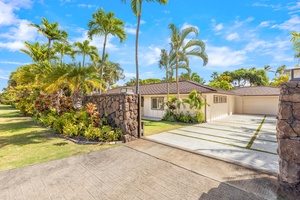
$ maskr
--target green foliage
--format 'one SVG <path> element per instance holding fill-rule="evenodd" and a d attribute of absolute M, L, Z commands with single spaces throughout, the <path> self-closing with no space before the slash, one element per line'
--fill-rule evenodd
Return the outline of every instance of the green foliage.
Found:
<path fill-rule="evenodd" d="M 269 85 L 274 86 L 279 86 L 281 83 L 288 82 L 290 78 L 289 74 L 285 75 L 282 75 L 278 77 L 273 78 L 273 82 Z"/>
<path fill-rule="evenodd" d="M 204 115 L 202 111 L 196 111 L 198 112 L 194 114 L 188 113 L 190 112 L 185 113 L 181 112 L 180 113 L 174 112 L 170 110 L 167 110 L 167 111 L 164 116 L 163 115 L 162 121 L 176 122 L 191 123 L 203 123 L 205 120 Z"/>
<path fill-rule="evenodd" d="M 103 134 L 100 128 L 98 128 L 94 127 L 90 124 L 87 128 L 84 133 L 84 136 L 89 140 L 102 141 L 103 139 Z"/>
<path fill-rule="evenodd" d="M 188 96 L 188 99 L 187 99 L 182 102 L 187 103 L 190 105 L 190 109 L 193 109 L 194 108 L 198 110 L 202 110 L 201 109 L 205 104 L 203 97 L 202 98 L 201 93 L 195 90 L 193 90 L 193 92 L 192 90 Z"/>
<path fill-rule="evenodd" d="M 224 80 L 220 80 L 222 81 L 216 81 L 216 82 L 214 81 L 209 83 L 208 85 L 215 88 L 219 88 L 225 90 L 229 90 L 233 89 L 233 86 L 228 82 Z"/>

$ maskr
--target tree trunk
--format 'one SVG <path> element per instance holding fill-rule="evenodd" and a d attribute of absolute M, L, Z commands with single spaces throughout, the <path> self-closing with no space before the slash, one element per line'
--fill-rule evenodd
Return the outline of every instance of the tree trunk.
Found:
<path fill-rule="evenodd" d="M 140 23 L 142 7 L 142 0 L 139 0 L 138 20 L 137 24 L 136 35 L 136 39 L 135 46 L 136 50 L 135 54 L 136 62 L 136 94 L 139 94 L 139 75 L 138 58 L 138 43 L 139 33 Z"/>
<path fill-rule="evenodd" d="M 85 53 L 83 53 L 83 56 L 82 67 L 84 67 L 85 61 Z"/>
<path fill-rule="evenodd" d="M 179 86 L 178 83 L 178 69 L 179 61 L 178 52 L 176 49 L 176 81 L 177 95 L 177 99 L 180 100 Z"/>
<path fill-rule="evenodd" d="M 50 53 L 51 41 L 52 40 L 48 39 L 48 47 L 47 58 L 50 63 Z"/>
<path fill-rule="evenodd" d="M 102 85 L 103 70 L 104 66 L 105 60 L 105 50 L 107 38 L 107 35 L 105 34 L 103 46 L 102 57 L 100 72 L 100 81 L 101 79 L 100 86 L 100 96 L 102 91 L 102 89 L 101 91 Z"/>
<path fill-rule="evenodd" d="M 168 69 L 166 66 L 166 76 L 167 90 L 167 101 L 169 101 L 169 80 L 168 73 Z"/>

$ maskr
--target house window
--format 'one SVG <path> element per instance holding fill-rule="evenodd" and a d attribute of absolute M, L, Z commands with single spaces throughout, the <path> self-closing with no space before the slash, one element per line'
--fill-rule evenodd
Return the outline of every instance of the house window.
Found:
<path fill-rule="evenodd" d="M 213 97 L 213 101 L 215 104 L 220 103 L 227 103 L 227 96 L 215 95 Z"/>
<path fill-rule="evenodd" d="M 155 98 L 151 98 L 151 106 L 152 110 L 163 110 L 164 108 L 163 103 L 164 105 L 164 98 L 162 97 L 159 97 Z"/>

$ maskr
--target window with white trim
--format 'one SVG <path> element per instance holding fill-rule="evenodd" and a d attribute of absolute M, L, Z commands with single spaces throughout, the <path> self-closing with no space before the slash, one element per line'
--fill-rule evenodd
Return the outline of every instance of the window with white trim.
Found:
<path fill-rule="evenodd" d="M 218 103 L 227 103 L 227 96 L 218 95 L 214 95 L 213 98 L 213 103 L 217 104 Z"/>
<path fill-rule="evenodd" d="M 164 98 L 162 97 L 153 97 L 155 98 L 151 98 L 151 109 L 154 110 L 164 110 Z"/>

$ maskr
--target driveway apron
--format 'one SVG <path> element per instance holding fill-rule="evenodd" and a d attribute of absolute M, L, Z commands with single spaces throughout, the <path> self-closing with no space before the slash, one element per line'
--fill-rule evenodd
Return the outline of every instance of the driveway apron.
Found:
<path fill-rule="evenodd" d="M 145 137 L 148 139 L 182 148 L 213 157 L 231 162 L 240 164 L 274 174 L 278 174 L 278 156 L 276 152 L 277 148 L 276 133 L 276 120 L 275 116 L 251 115 L 233 115 L 228 117 L 210 122 L 182 128 Z"/>

